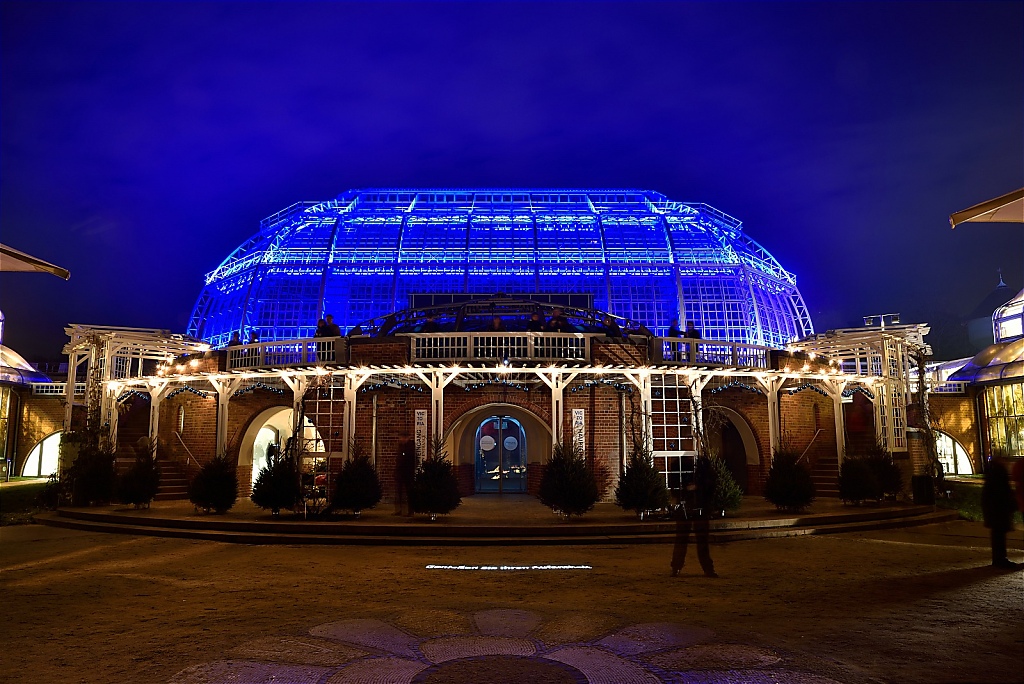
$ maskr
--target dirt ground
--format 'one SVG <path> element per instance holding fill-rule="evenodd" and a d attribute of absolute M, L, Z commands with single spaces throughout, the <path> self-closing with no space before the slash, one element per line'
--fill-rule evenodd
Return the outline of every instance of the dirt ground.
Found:
<path fill-rule="evenodd" d="M 703 577 L 693 551 L 679 577 L 670 577 L 671 545 L 472 548 L 256 546 L 83 532 L 28 525 L 0 529 L 1 679 L 6 682 L 78 682 L 269 681 L 269 675 L 227 667 L 236 660 L 296 663 L 295 653 L 283 653 L 281 644 L 316 645 L 348 640 L 349 646 L 324 647 L 305 663 L 324 665 L 323 654 L 333 648 L 334 665 L 370 653 L 373 659 L 358 661 L 363 669 L 404 662 L 386 639 L 361 652 L 343 635 L 361 626 L 414 639 L 466 633 L 452 648 L 478 647 L 485 638 L 487 620 L 522 621 L 527 648 L 576 642 L 590 646 L 557 651 L 565 664 L 573 654 L 605 655 L 596 644 L 620 644 L 608 652 L 627 653 L 653 677 L 675 681 L 895 683 L 1024 682 L 1024 573 L 989 569 L 988 533 L 979 523 L 957 522 L 903 530 L 734 542 L 710 547 L 719 578 Z M 587 664 L 552 665 L 557 658 L 520 660 L 510 655 L 488 661 L 467 660 L 421 672 L 419 681 L 484 681 L 488 662 L 512 680 L 529 675 L 534 682 L 578 681 Z M 653 622 L 663 634 L 698 634 L 681 649 L 642 660 L 639 645 Z M 275 681 L 349 681 L 328 668 L 290 669 L 280 664 Z M 616 681 L 617 656 L 610 655 L 588 680 Z M 431 566 L 531 566 L 527 570 L 501 571 L 427 569 Z M 1024 561 L 1024 541 L 1019 530 L 1011 538 L 1011 559 Z M 689 657 L 691 677 L 665 674 Z M 429 656 L 443 639 L 417 646 L 436 663 L 449 656 Z M 543 565 L 586 565 L 592 569 L 531 569 Z M 759 671 L 756 667 L 771 660 L 775 669 Z M 371 672 L 364 681 L 387 681 Z"/>

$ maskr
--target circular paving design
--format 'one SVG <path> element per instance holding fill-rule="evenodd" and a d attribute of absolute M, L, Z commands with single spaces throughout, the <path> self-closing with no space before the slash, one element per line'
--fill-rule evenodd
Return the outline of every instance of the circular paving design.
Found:
<path fill-rule="evenodd" d="M 457 660 L 436 665 L 422 672 L 413 679 L 413 684 L 448 684 L 480 682 L 486 682 L 490 684 L 520 684 L 525 681 L 534 684 L 587 684 L 588 680 L 581 672 L 565 664 L 533 657 L 501 656 L 486 656 L 486 657 Z"/>
<path fill-rule="evenodd" d="M 393 620 L 351 619 L 315 625 L 306 636 L 260 636 L 229 651 L 226 659 L 188 667 L 169 680 L 174 684 L 209 684 L 231 682 L 250 684 L 289 682 L 300 684 L 422 684 L 487 682 L 491 684 L 639 684 L 682 681 L 688 684 L 842 684 L 832 679 L 786 667 L 785 658 L 767 649 L 744 644 L 718 643 L 713 630 L 674 622 L 633 624 L 616 629 L 609 616 L 581 611 L 564 613 L 547 620 L 529 610 L 499 609 L 468 613 L 453 611 L 406 611 Z"/>

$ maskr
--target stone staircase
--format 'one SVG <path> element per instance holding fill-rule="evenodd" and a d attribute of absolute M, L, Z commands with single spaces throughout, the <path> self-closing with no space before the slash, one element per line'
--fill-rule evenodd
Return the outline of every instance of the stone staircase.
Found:
<path fill-rule="evenodd" d="M 811 477 L 816 489 L 816 496 L 821 497 L 839 498 L 839 492 L 838 486 L 839 466 L 837 456 L 819 458 L 811 470 Z"/>
<path fill-rule="evenodd" d="M 183 466 L 179 461 L 157 459 L 157 466 L 160 473 L 160 482 L 155 499 L 157 501 L 179 500 L 188 499 L 187 490 L 189 479 Z"/>

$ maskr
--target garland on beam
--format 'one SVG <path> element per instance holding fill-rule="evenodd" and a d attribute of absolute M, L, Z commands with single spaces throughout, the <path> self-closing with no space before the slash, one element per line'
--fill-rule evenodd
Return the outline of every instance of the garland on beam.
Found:
<path fill-rule="evenodd" d="M 118 397 L 116 401 L 119 403 L 124 403 L 128 399 L 134 397 L 143 399 L 148 400 L 150 399 L 150 395 L 146 393 L 140 392 L 136 390 L 127 390 Z"/>
<path fill-rule="evenodd" d="M 467 392 L 491 385 L 498 385 L 513 388 L 524 392 L 528 392 L 532 389 L 529 386 L 505 380 L 489 380 L 462 386 L 463 388 Z"/>
<path fill-rule="evenodd" d="M 635 388 L 631 385 L 604 379 L 587 380 L 580 384 L 570 388 L 570 392 L 573 393 L 599 385 L 609 386 L 620 392 L 632 393 Z"/>
<path fill-rule="evenodd" d="M 257 381 L 245 387 L 241 388 L 233 393 L 232 397 L 237 397 L 254 391 L 258 389 L 263 389 L 279 395 L 284 394 L 284 390 L 279 388 L 274 387 L 265 383 Z"/>
<path fill-rule="evenodd" d="M 189 385 L 185 385 L 171 392 L 167 395 L 166 399 L 170 399 L 177 395 L 187 391 L 191 392 L 203 398 L 208 398 L 210 393 L 195 389 Z"/>
<path fill-rule="evenodd" d="M 842 395 L 844 397 L 850 397 L 856 393 L 861 393 L 865 395 L 872 400 L 876 399 L 876 395 L 868 389 L 861 387 L 854 387 L 854 388 L 843 390 Z"/>
<path fill-rule="evenodd" d="M 360 393 L 364 393 L 386 388 L 397 388 L 408 389 L 422 393 L 426 391 L 422 385 L 406 383 L 401 381 L 393 381 L 389 382 L 381 382 L 365 385 L 359 389 Z"/>
<path fill-rule="evenodd" d="M 816 392 L 827 398 L 829 395 L 822 389 L 809 382 L 807 382 L 795 388 L 786 391 L 790 396 L 805 390 L 811 390 Z"/>
<path fill-rule="evenodd" d="M 713 388 L 709 390 L 709 394 L 716 394 L 727 389 L 735 387 L 741 389 L 764 396 L 765 394 L 763 390 L 758 387 L 754 386 L 734 380 L 722 385 Z"/>

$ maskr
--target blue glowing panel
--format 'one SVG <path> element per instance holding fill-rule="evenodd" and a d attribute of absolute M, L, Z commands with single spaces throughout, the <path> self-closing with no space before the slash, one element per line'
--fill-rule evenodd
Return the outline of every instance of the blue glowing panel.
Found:
<path fill-rule="evenodd" d="M 344 329 L 407 307 L 412 294 L 528 292 L 585 294 L 592 297 L 596 308 L 627 317 L 663 335 L 671 319 L 692 320 L 707 338 L 781 346 L 813 331 L 793 275 L 744 232 L 739 221 L 707 205 L 675 202 L 655 192 L 636 190 L 489 189 L 370 189 L 347 191 L 332 201 L 297 203 L 262 221 L 259 232 L 240 246 L 207 277 L 190 322 L 189 333 L 221 346 L 235 330 L 247 339 L 252 332 L 267 340 L 309 336 L 318 317 L 330 312 Z"/>

